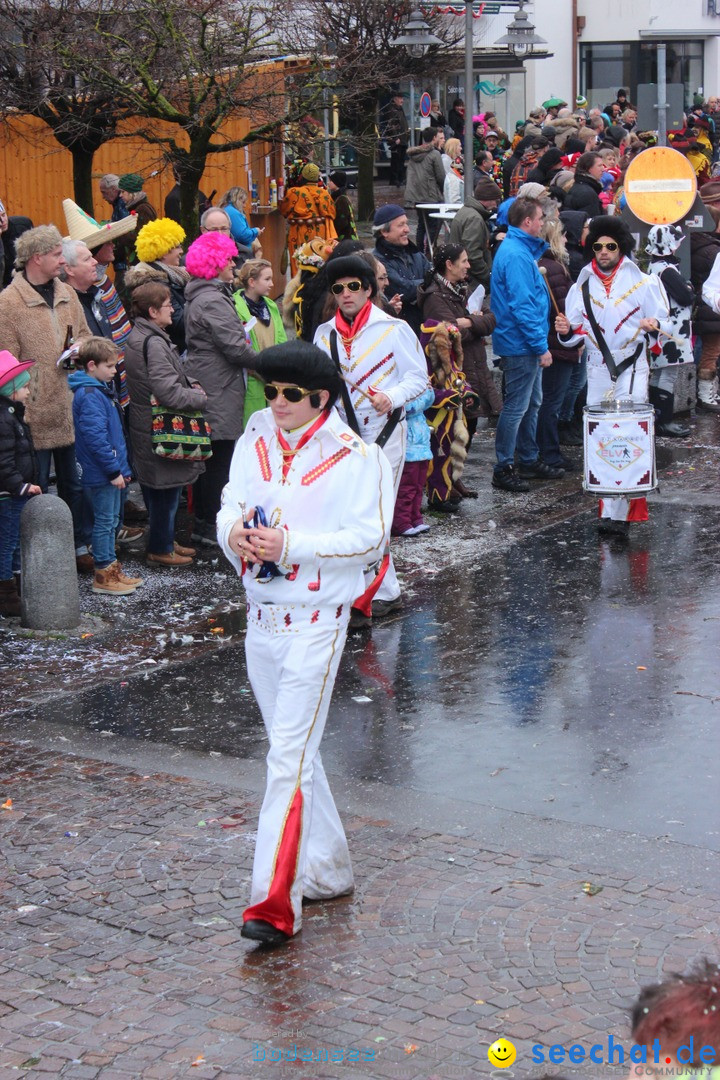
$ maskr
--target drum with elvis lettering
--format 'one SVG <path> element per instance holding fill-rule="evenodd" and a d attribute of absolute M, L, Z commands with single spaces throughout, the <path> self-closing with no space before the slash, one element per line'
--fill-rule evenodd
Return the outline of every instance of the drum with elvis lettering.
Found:
<path fill-rule="evenodd" d="M 584 442 L 584 490 L 600 496 L 619 496 L 630 498 L 643 495 L 657 487 L 654 433 L 654 410 L 651 405 L 638 403 L 631 400 L 612 400 L 583 408 Z"/>

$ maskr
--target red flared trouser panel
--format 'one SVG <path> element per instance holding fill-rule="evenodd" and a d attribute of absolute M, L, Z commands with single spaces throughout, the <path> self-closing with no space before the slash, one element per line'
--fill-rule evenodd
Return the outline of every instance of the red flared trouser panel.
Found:
<path fill-rule="evenodd" d="M 301 833 L 303 798 L 299 787 L 295 793 L 282 831 L 272 879 L 267 898 L 263 901 L 246 909 L 243 916 L 244 921 L 259 919 L 269 923 L 291 936 L 294 931 L 294 914 L 290 901 L 290 890 L 296 875 Z"/>

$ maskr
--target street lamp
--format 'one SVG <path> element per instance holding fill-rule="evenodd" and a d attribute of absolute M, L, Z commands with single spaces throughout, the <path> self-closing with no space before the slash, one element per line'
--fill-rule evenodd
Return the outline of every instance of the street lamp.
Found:
<path fill-rule="evenodd" d="M 507 46 L 514 56 L 521 60 L 530 57 L 535 50 L 535 46 L 548 44 L 546 40 L 536 34 L 535 27 L 530 21 L 528 16 L 524 9 L 525 0 L 519 0 L 518 10 L 513 20 L 507 27 L 507 33 L 494 43 L 498 46 Z M 546 54 L 546 50 L 541 50 L 542 54 Z"/>
<path fill-rule="evenodd" d="M 404 47 L 410 56 L 417 58 L 423 57 L 430 47 L 443 45 L 442 41 L 432 33 L 419 8 L 414 7 L 402 33 L 392 40 L 391 45 Z"/>
<path fill-rule="evenodd" d="M 430 47 L 443 45 L 442 41 L 432 33 L 428 24 L 425 20 L 419 7 L 414 7 L 412 11 L 402 33 L 394 38 L 390 43 L 394 46 L 403 47 L 411 57 L 419 59 L 423 57 Z M 414 107 L 414 80 L 410 78 L 410 110 L 411 120 L 410 137 L 411 145 L 415 146 Z"/>

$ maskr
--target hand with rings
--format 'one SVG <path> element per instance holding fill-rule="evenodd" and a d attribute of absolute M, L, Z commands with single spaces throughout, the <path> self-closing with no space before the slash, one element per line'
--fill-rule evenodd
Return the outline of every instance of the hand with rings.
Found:
<path fill-rule="evenodd" d="M 273 528 L 261 525 L 255 525 L 250 531 L 248 541 L 256 561 L 264 561 L 277 562 L 282 556 L 286 535 L 285 529 Z"/>

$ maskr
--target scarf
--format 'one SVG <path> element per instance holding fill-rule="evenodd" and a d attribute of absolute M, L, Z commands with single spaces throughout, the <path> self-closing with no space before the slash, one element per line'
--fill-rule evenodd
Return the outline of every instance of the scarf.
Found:
<path fill-rule="evenodd" d="M 270 312 L 264 297 L 261 297 L 256 300 L 251 299 L 247 294 L 243 292 L 243 296 L 247 305 L 249 312 L 267 327 L 270 323 Z"/>
<path fill-rule="evenodd" d="M 336 328 L 341 338 L 347 354 L 349 357 L 353 339 L 364 327 L 367 323 L 374 306 L 369 298 L 361 310 L 360 310 L 351 324 L 347 321 L 339 308 L 336 312 L 335 318 Z"/>
<path fill-rule="evenodd" d="M 326 408 L 300 437 L 295 447 L 291 447 L 280 427 L 277 431 L 277 436 L 282 455 L 282 479 L 285 480 L 293 463 L 294 458 L 326 421 L 330 411 Z"/>
<path fill-rule="evenodd" d="M 465 305 L 467 297 L 467 286 L 464 282 L 452 283 L 443 276 L 436 272 L 434 275 L 436 281 L 440 286 L 445 288 L 449 291 Z"/>
<path fill-rule="evenodd" d="M 592 269 L 603 285 L 607 296 L 609 298 L 614 279 L 623 263 L 624 257 L 622 256 L 611 272 L 607 274 L 600 269 L 595 258 L 592 259 Z"/>

